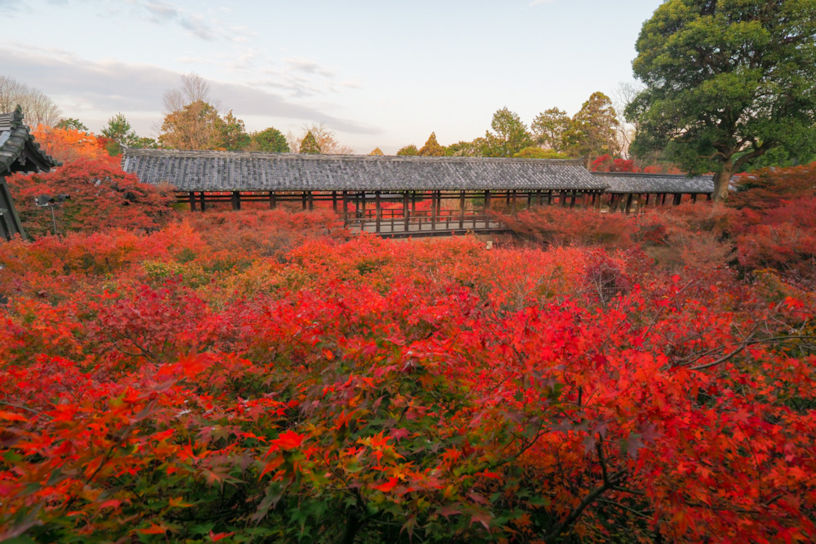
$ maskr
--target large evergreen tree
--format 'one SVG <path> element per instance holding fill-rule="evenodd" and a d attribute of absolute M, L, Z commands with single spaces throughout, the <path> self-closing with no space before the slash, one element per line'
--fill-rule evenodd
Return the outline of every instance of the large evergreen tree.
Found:
<path fill-rule="evenodd" d="M 511 157 L 522 149 L 532 144 L 532 139 L 525 125 L 517 114 L 504 107 L 494 113 L 491 124 L 492 132 L 487 132 L 485 136 L 486 144 L 484 155 L 498 157 Z"/>
<path fill-rule="evenodd" d="M 666 157 L 692 172 L 716 171 L 715 199 L 726 199 L 731 174 L 771 150 L 780 147 L 805 156 L 813 148 L 816 111 L 816 3 L 812 0 L 666 0 L 643 25 L 636 47 L 638 55 L 633 64 L 635 75 L 647 86 L 627 108 L 627 117 L 639 120 L 639 131 L 631 151 L 641 154 L 656 149 L 662 149 Z"/>
<path fill-rule="evenodd" d="M 583 103 L 582 107 L 573 117 L 568 128 L 563 132 L 563 143 L 572 156 L 581 157 L 588 168 L 592 160 L 599 155 L 608 154 L 613 155 L 619 151 L 616 138 L 618 123 L 617 116 L 609 97 L 601 92 L 595 92 Z"/>
<path fill-rule="evenodd" d="M 532 122 L 531 127 L 536 143 L 554 151 L 559 152 L 564 151 L 564 135 L 569 129 L 571 124 L 571 120 L 565 111 L 555 107 L 546 110 L 538 115 Z"/>
<path fill-rule="evenodd" d="M 285 136 L 277 128 L 270 127 L 262 131 L 251 134 L 251 140 L 250 149 L 254 151 L 259 151 L 277 153 L 287 153 L 291 151 Z"/>

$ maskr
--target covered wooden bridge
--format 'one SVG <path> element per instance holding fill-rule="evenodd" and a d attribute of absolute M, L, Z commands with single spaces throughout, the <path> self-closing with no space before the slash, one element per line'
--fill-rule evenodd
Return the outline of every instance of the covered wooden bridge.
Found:
<path fill-rule="evenodd" d="M 127 149 L 123 157 L 123 169 L 137 175 L 143 182 L 155 184 L 168 183 L 174 185 L 178 200 L 189 204 L 191 210 L 204 210 L 215 207 L 283 206 L 304 208 L 329 207 L 341 214 L 346 225 L 352 229 L 377 233 L 383 236 L 424 236 L 466 232 L 488 232 L 501 230 L 502 226 L 488 213 L 491 208 L 510 210 L 540 204 L 567 206 L 599 206 L 607 184 L 604 179 L 590 174 L 578 161 L 493 158 L 318 155 Z"/>
<path fill-rule="evenodd" d="M 642 211 L 649 207 L 664 206 L 668 204 L 678 205 L 684 201 L 696 202 L 700 197 L 710 201 L 714 188 L 714 182 L 712 176 L 696 176 L 692 177 L 681 175 L 626 173 L 592 173 L 607 186 L 603 204 L 611 211 L 621 211 L 627 213 L 634 211 Z"/>

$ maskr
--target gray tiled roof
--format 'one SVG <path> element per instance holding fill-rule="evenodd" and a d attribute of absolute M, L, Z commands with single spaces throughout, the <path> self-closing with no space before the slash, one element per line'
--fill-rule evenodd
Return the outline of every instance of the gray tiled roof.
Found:
<path fill-rule="evenodd" d="M 144 182 L 154 184 L 169 182 L 181 191 L 280 190 L 445 190 L 558 189 L 603 190 L 607 182 L 591 175 L 578 161 L 463 157 L 420 157 L 282 154 L 230 152 L 126 149 L 123 155 L 123 169 L 136 175 Z"/>
<path fill-rule="evenodd" d="M 714 189 L 713 176 L 697 176 L 691 177 L 683 175 L 624 173 L 593 173 L 593 176 L 602 181 L 608 186 L 607 192 L 612 193 L 712 193 Z"/>
<path fill-rule="evenodd" d="M 6 113 L 0 113 L 0 176 L 6 175 L 16 171 L 46 171 L 60 163 L 43 152 L 30 133 L 27 126 L 23 124 L 23 115 L 19 105 L 14 112 Z"/>

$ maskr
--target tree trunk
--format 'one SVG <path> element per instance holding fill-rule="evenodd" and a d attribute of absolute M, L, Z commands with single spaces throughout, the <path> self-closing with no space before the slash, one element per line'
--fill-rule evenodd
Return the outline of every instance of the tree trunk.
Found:
<path fill-rule="evenodd" d="M 725 201 L 728 196 L 730 180 L 733 172 L 733 164 L 730 159 L 723 164 L 721 170 L 714 176 L 714 190 L 713 199 L 716 201 Z"/>

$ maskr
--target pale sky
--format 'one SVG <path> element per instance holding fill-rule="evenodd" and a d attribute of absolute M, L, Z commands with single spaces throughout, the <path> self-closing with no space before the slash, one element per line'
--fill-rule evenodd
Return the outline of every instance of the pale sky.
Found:
<path fill-rule="evenodd" d="M 227 2 L 204 0 L 0 0 L 0 17 L 5 23 L 0 47 L 0 73 L 49 94 L 67 117 L 75 117 L 97 132 L 114 113 L 123 112 L 141 136 L 157 136 L 163 114 L 162 95 L 180 84 L 180 74 L 195 73 L 209 81 L 212 95 L 222 112 L 231 108 L 251 132 L 271 126 L 298 134 L 305 125 L 320 122 L 333 131 L 340 142 L 363 154 L 378 146 L 388 154 L 407 144 L 422 145 L 432 130 L 443 145 L 484 135 L 497 108 L 508 107 L 529 124 L 538 112 L 556 106 L 573 115 L 594 90 L 615 98 L 621 83 L 634 83 L 631 68 L 635 43 L 642 24 L 658 8 L 661 0 L 450 0 L 398 2 L 386 0 L 289 0 Z"/>

